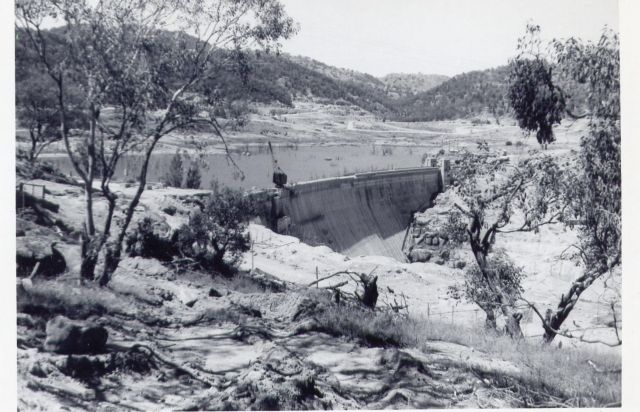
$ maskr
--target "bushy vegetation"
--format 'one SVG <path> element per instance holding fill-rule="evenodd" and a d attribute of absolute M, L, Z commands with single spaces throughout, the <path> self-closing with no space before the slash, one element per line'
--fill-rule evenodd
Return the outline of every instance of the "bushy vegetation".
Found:
<path fill-rule="evenodd" d="M 225 271 L 229 271 L 243 252 L 249 250 L 250 242 L 247 232 L 248 221 L 255 215 L 255 206 L 252 200 L 239 191 L 228 188 L 220 189 L 214 185 L 214 191 L 201 211 L 196 211 L 191 214 L 188 224 L 181 226 L 177 232 L 177 240 L 180 254 L 197 262 L 200 266 Z"/>
<path fill-rule="evenodd" d="M 201 178 L 202 178 L 201 174 L 200 169 L 197 162 L 193 161 L 188 168 L 184 186 L 190 189 L 199 189 L 201 186 Z"/>
<path fill-rule="evenodd" d="M 156 227 L 161 225 L 149 217 L 145 217 L 138 222 L 136 228 L 126 237 L 126 252 L 131 256 L 139 256 L 147 258 L 155 258 L 164 261 L 170 261 L 174 256 L 178 254 L 178 250 L 175 244 L 175 240 L 161 235 Z"/>
<path fill-rule="evenodd" d="M 196 189 L 201 187 L 202 176 L 198 162 L 198 159 L 190 156 L 186 153 L 182 154 L 177 150 L 175 154 L 171 159 L 168 169 L 162 178 L 162 183 L 169 187 Z M 185 173 L 184 159 L 189 160 L 189 165 Z"/>
<path fill-rule="evenodd" d="M 184 172 L 183 167 L 182 157 L 178 150 L 172 158 L 167 171 L 163 177 L 162 181 L 166 186 L 179 188 L 182 187 L 183 177 Z"/>
<path fill-rule="evenodd" d="M 489 330 L 496 330 L 496 320 L 499 315 L 501 302 L 497 295 L 494 293 L 487 279 L 495 279 L 500 285 L 503 292 L 513 301 L 517 300 L 523 291 L 521 283 L 525 275 L 523 269 L 514 264 L 505 252 L 499 251 L 493 253 L 487 262 L 486 271 L 491 272 L 489 277 L 484 276 L 478 265 L 468 265 L 465 270 L 464 283 L 461 285 L 456 285 L 449 288 L 449 293 L 454 299 L 463 300 L 475 303 L 486 313 L 486 328 Z"/>

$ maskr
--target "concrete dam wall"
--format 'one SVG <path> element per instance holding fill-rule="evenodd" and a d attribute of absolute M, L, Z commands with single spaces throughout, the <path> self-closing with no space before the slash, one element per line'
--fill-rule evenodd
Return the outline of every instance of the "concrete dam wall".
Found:
<path fill-rule="evenodd" d="M 430 207 L 434 198 L 442 189 L 442 171 L 434 166 L 357 174 L 350 176 L 298 183 L 271 192 L 267 214 L 270 226 L 279 233 L 289 233 L 310 244 L 324 244 L 335 250 L 350 256 L 365 255 L 379 255 L 392 257 L 400 261 L 407 261 L 401 247 L 414 213 Z"/>

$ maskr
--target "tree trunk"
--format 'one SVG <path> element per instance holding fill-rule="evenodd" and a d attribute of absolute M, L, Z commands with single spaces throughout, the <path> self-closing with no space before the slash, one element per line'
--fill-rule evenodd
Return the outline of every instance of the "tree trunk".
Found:
<path fill-rule="evenodd" d="M 221 269 L 225 267 L 224 256 L 226 252 L 226 250 L 224 249 L 220 249 L 216 247 L 215 250 L 213 261 L 214 267 L 219 268 Z"/>
<path fill-rule="evenodd" d="M 94 273 L 98 258 L 99 249 L 97 246 L 95 236 L 89 236 L 86 230 L 82 233 L 81 255 L 82 259 L 80 269 L 80 274 L 82 279 L 92 281 L 94 280 Z"/>
<path fill-rule="evenodd" d="M 485 328 L 486 330 L 497 331 L 497 326 L 495 314 L 493 310 L 484 310 L 484 311 L 486 315 L 485 324 Z"/>
<path fill-rule="evenodd" d="M 85 221 L 82 251 L 81 276 L 84 279 L 94 280 L 94 273 L 98 258 L 98 255 L 102 246 L 103 242 L 95 238 L 95 227 L 93 213 L 93 186 L 95 155 L 95 127 L 96 121 L 94 108 L 91 104 L 91 111 L 92 117 L 90 125 L 90 140 L 87 149 L 87 169 L 86 174 L 83 178 L 84 182 L 85 208 Z"/>
<path fill-rule="evenodd" d="M 95 233 L 95 228 L 93 216 L 93 206 L 92 197 L 95 162 L 95 129 L 96 125 L 95 110 L 92 104 L 90 109 L 92 116 L 90 124 L 90 138 L 87 150 L 87 177 L 85 180 L 85 208 L 86 226 L 89 236 L 93 236 Z"/>
<path fill-rule="evenodd" d="M 476 301 L 475 303 L 482 309 L 486 316 L 485 323 L 485 329 L 488 330 L 497 331 L 497 326 L 495 312 L 495 306 L 491 305 L 486 302 L 480 302 Z"/>
<path fill-rule="evenodd" d="M 113 245 L 107 245 L 103 270 L 99 280 L 100 286 L 105 286 L 109 281 L 119 262 L 121 250 L 116 250 Z M 107 199 L 109 204 L 107 215 L 105 221 L 100 249 L 103 247 L 110 235 L 110 230 L 112 223 L 116 205 L 116 195 L 111 192 L 103 179 L 102 189 L 103 193 Z"/>
<path fill-rule="evenodd" d="M 479 230 L 476 237 L 473 232 L 469 232 L 471 247 L 475 258 L 484 278 L 491 289 L 498 299 L 500 307 L 500 311 L 505 318 L 505 330 L 507 334 L 513 338 L 519 339 L 523 337 L 520 325 L 522 314 L 518 312 L 514 309 L 514 304 L 513 299 L 508 296 L 502 289 L 499 279 L 495 279 L 487 268 L 487 258 L 489 245 L 484 245 L 479 239 Z"/>
<path fill-rule="evenodd" d="M 29 155 L 29 159 L 31 162 L 35 161 L 36 157 L 37 147 L 37 139 L 32 129 L 28 132 L 30 133 L 31 143 L 31 147 Z"/>
<path fill-rule="evenodd" d="M 502 305 L 502 312 L 505 317 L 505 331 L 511 338 L 516 339 L 520 339 L 524 337 L 521 329 L 520 322 L 522 318 L 522 314 L 519 312 L 513 309 L 512 305 Z"/>
<path fill-rule="evenodd" d="M 95 235 L 95 226 L 93 218 L 93 213 L 92 184 L 91 180 L 84 183 L 85 206 L 84 204 L 85 214 L 85 229 L 87 237 L 91 237 Z"/>
<path fill-rule="evenodd" d="M 122 245 L 125 239 L 127 229 L 132 220 L 135 209 L 139 203 L 140 198 L 145 188 L 148 168 L 150 158 L 157 143 L 161 136 L 156 135 L 145 153 L 145 158 L 141 167 L 138 184 L 138 188 L 133 198 L 127 208 L 124 221 L 121 226 L 117 238 L 112 246 L 108 249 L 104 269 L 99 281 L 101 286 L 107 285 L 118 266 L 121 258 L 122 250 Z"/>
<path fill-rule="evenodd" d="M 543 327 L 545 331 L 543 337 L 544 343 L 551 343 L 565 320 L 566 320 L 578 301 L 580 296 L 594 281 L 600 277 L 600 274 L 596 273 L 587 273 L 582 276 L 573 282 L 568 293 L 562 295 L 555 313 L 549 309 L 545 315 L 545 323 Z"/>
<path fill-rule="evenodd" d="M 112 244 L 108 244 L 106 248 L 105 259 L 103 271 L 101 277 L 100 275 L 99 284 L 101 286 L 106 286 L 109 282 L 113 274 L 116 270 L 119 264 L 121 257 L 122 243 L 116 243 Z"/>

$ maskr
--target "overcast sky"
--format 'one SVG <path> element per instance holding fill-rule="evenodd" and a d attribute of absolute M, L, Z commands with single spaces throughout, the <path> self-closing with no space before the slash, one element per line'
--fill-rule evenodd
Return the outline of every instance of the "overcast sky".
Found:
<path fill-rule="evenodd" d="M 348 68 L 380 76 L 394 72 L 416 72 L 451 75 L 505 64 L 515 52 L 517 38 L 523 34 L 527 22 L 532 21 L 541 26 L 544 38 L 576 36 L 584 39 L 597 40 L 605 24 L 618 31 L 618 3 L 614 0 L 282 0 L 289 15 L 301 24 L 300 31 L 294 38 L 283 43 L 285 52 L 307 56 L 334 66 Z"/>

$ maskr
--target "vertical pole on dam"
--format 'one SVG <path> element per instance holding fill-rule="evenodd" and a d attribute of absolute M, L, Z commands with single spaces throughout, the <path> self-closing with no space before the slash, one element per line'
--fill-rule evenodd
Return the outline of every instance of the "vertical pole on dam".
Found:
<path fill-rule="evenodd" d="M 450 159 L 442 159 L 441 164 L 441 170 L 440 170 L 442 190 L 444 191 L 449 182 L 450 163 Z"/>

